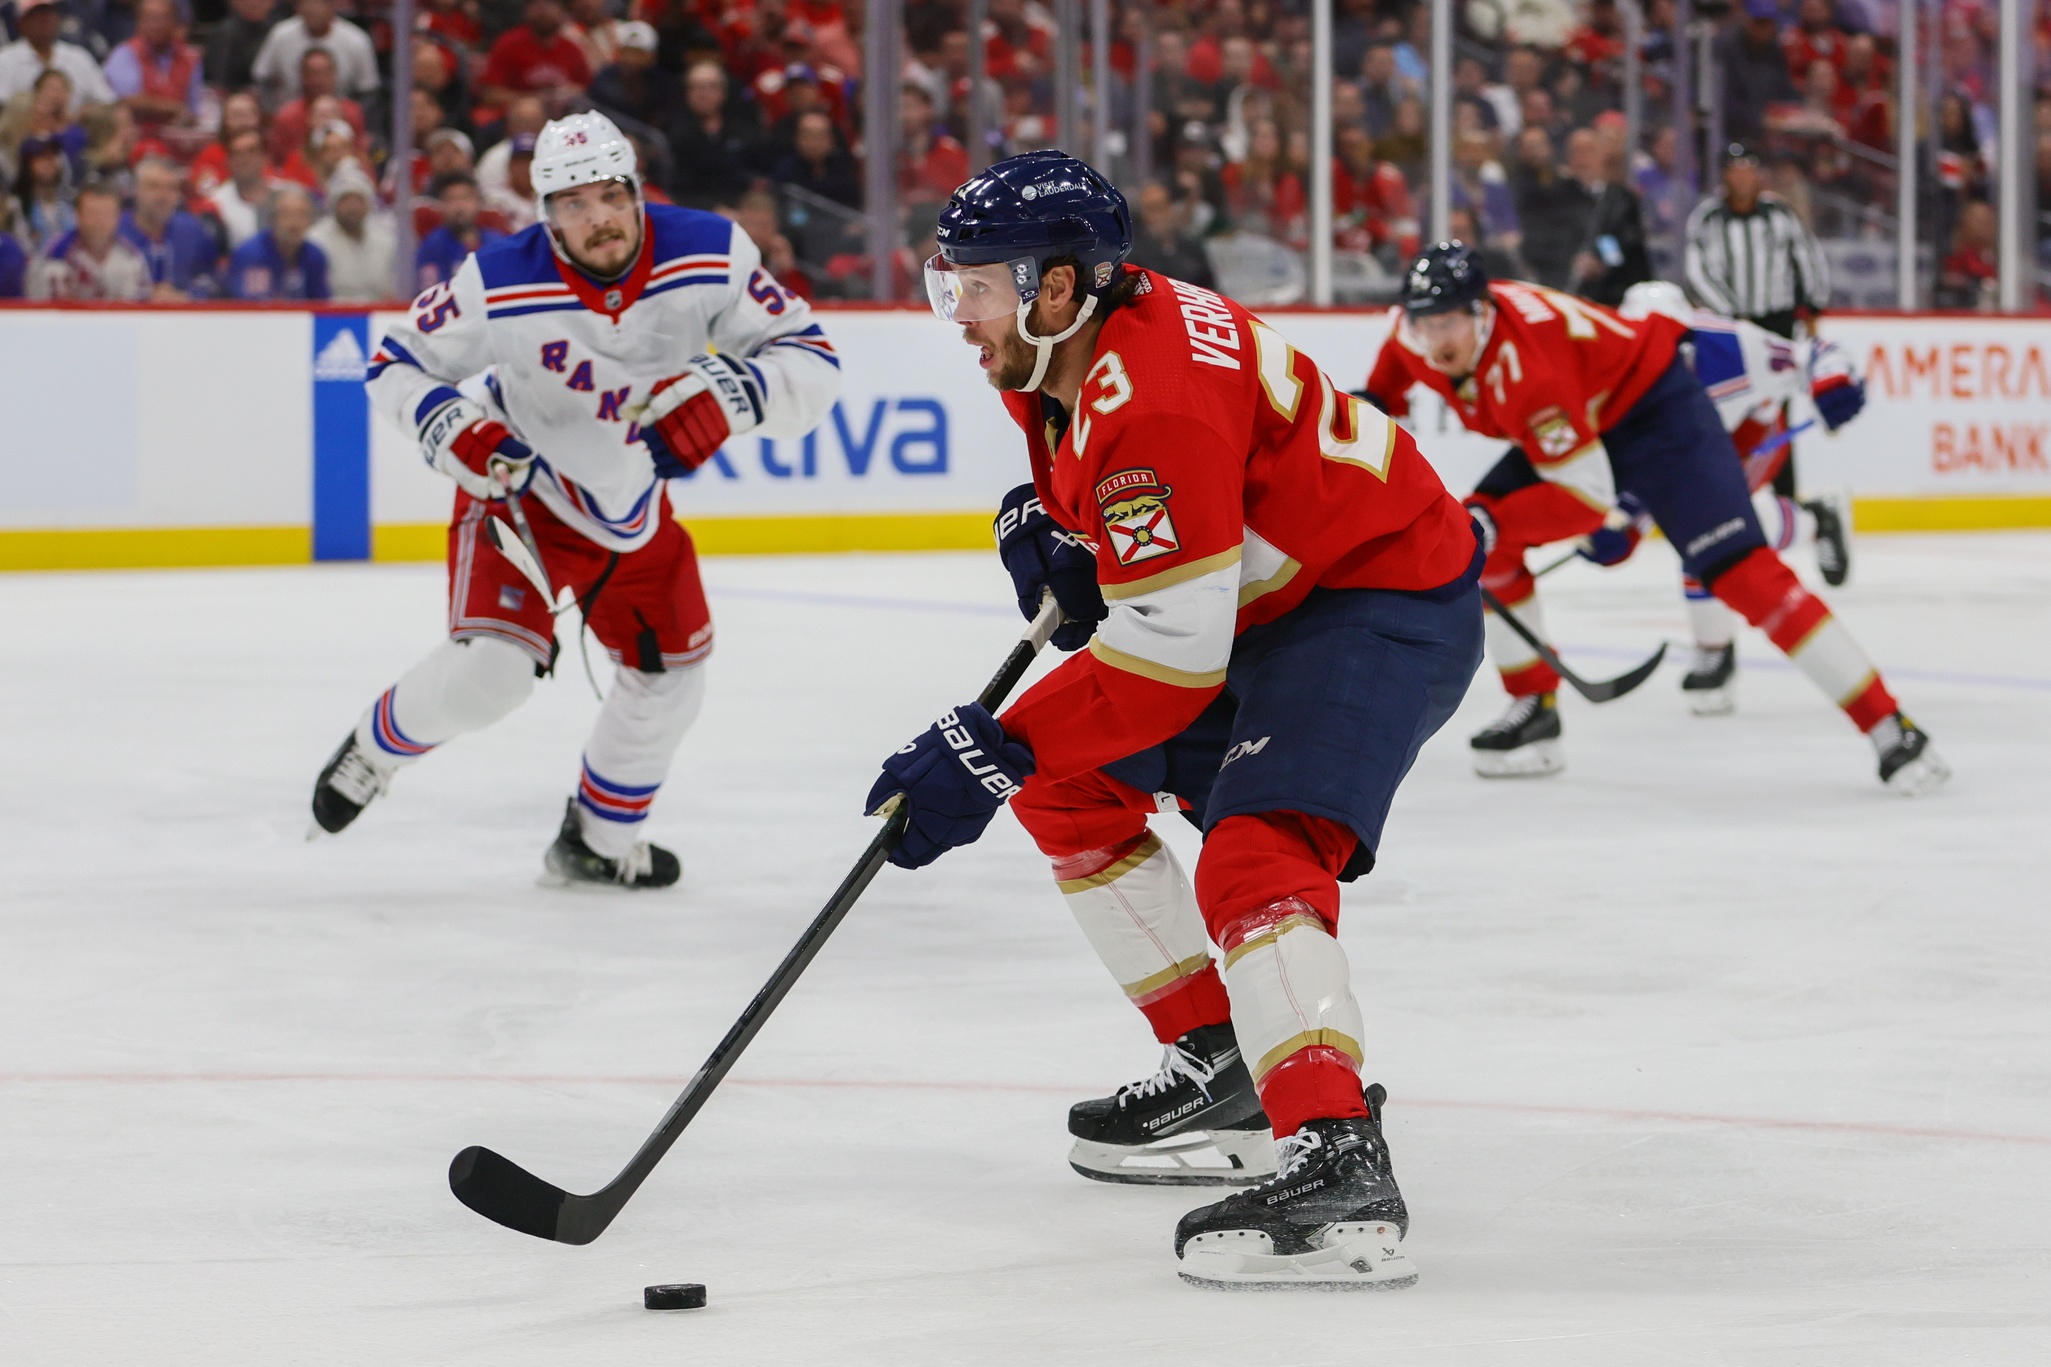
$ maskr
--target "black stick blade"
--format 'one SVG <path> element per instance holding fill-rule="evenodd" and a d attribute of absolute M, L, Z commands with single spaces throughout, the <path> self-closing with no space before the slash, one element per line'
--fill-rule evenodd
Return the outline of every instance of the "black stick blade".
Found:
<path fill-rule="evenodd" d="M 485 1147 L 472 1146 L 459 1153 L 452 1162 L 449 1173 L 450 1188 L 457 1199 L 480 1215 L 513 1230 L 544 1239 L 557 1240 L 560 1210 L 570 1195 Z"/>
<path fill-rule="evenodd" d="M 1662 662 L 1669 644 L 1663 641 L 1653 656 L 1636 668 L 1612 680 L 1583 685 L 1579 680 L 1574 681 L 1581 692 L 1592 702 L 1603 702 L 1624 696 L 1637 688 L 1655 672 Z"/>

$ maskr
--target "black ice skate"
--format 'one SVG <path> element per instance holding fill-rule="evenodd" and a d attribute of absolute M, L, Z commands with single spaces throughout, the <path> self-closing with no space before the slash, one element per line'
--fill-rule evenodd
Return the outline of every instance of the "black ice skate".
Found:
<path fill-rule="evenodd" d="M 1696 645 L 1691 669 L 1682 681 L 1681 688 L 1693 714 L 1703 716 L 1728 714 L 1735 709 L 1735 653 L 1734 642 L 1718 647 Z"/>
<path fill-rule="evenodd" d="M 637 843 L 625 857 L 616 860 L 598 854 L 584 841 L 576 799 L 568 801 L 565 817 L 556 839 L 546 853 L 543 882 L 552 886 L 582 886 L 635 889 L 664 888 L 680 880 L 680 862 L 672 852 L 644 841 Z"/>
<path fill-rule="evenodd" d="M 1950 778 L 1951 770 L 1931 745 L 1929 736 L 1902 713 L 1897 712 L 1867 732 L 1876 752 L 1880 779 L 1888 789 L 1906 796 L 1917 796 L 1938 788 Z"/>
<path fill-rule="evenodd" d="M 354 729 L 326 764 L 318 777 L 312 798 L 312 813 L 317 830 L 335 835 L 346 828 L 374 798 L 387 791 L 393 773 L 377 766 L 358 745 Z M 308 839 L 314 838 L 316 831 L 309 831 Z"/>
<path fill-rule="evenodd" d="M 1800 505 L 1816 519 L 1816 557 L 1819 571 L 1827 584 L 1834 588 L 1847 583 L 1851 565 L 1850 540 L 1845 518 L 1834 500 L 1816 498 Z"/>
<path fill-rule="evenodd" d="M 1194 1029 L 1166 1048 L 1161 1069 L 1149 1079 L 1122 1087 L 1114 1096 L 1083 1101 L 1070 1108 L 1069 1128 L 1075 1140 L 1070 1156 L 1071 1166 L 1083 1176 L 1106 1182 L 1167 1185 L 1224 1185 L 1256 1182 L 1276 1171 L 1272 1133 L 1230 1023 Z"/>
<path fill-rule="evenodd" d="M 1542 776 L 1560 772 L 1565 766 L 1559 741 L 1562 731 L 1554 692 L 1514 698 L 1504 716 L 1469 739 L 1477 775 L 1490 778 Z"/>
<path fill-rule="evenodd" d="M 1228 1290 L 1314 1289 L 1388 1289 L 1412 1285 L 1418 1277 L 1402 1246 L 1408 1223 L 1406 1206 L 1395 1180 L 1380 1123 L 1385 1090 L 1376 1083 L 1365 1090 L 1370 1118 L 1313 1120 L 1278 1144 L 1280 1172 L 1266 1183 L 1184 1216 L 1175 1234 L 1180 1276 L 1193 1284 Z"/>

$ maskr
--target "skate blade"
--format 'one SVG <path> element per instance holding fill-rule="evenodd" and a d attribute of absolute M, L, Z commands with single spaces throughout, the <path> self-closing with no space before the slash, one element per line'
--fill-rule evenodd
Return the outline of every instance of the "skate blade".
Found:
<path fill-rule="evenodd" d="M 1714 716 L 1729 715 L 1735 711 L 1736 701 L 1734 688 L 1726 685 L 1715 689 L 1683 690 L 1691 712 L 1694 716 Z"/>
<path fill-rule="evenodd" d="M 1221 1231 L 1195 1236 L 1184 1247 L 1177 1275 L 1194 1285 L 1233 1291 L 1306 1290 L 1324 1291 L 1401 1289 L 1415 1284 L 1419 1274 L 1402 1247 L 1402 1237 L 1393 1223 L 1373 1222 L 1335 1226 L 1324 1235 L 1323 1247 L 1302 1254 L 1276 1255 L 1269 1236 L 1257 1231 Z"/>
<path fill-rule="evenodd" d="M 1472 750 L 1475 774 L 1484 778 L 1524 778 L 1548 776 L 1563 771 L 1565 762 L 1559 741 L 1550 739 L 1533 742 L 1510 751 Z"/>
<path fill-rule="evenodd" d="M 1885 782 L 1888 790 L 1904 797 L 1914 797 L 1926 795 L 1944 786 L 1951 777 L 1950 767 L 1931 749 L 1926 747 L 1923 754 L 1901 767 Z"/>
<path fill-rule="evenodd" d="M 1068 1161 L 1077 1173 L 1092 1180 L 1128 1184 L 1195 1186 L 1248 1186 L 1272 1176 L 1276 1170 L 1272 1132 L 1263 1129 L 1246 1131 L 1195 1131 L 1136 1148 L 1076 1139 Z"/>
<path fill-rule="evenodd" d="M 329 834 L 317 821 L 310 821 L 304 838 L 306 842 L 310 843 L 318 841 Z"/>

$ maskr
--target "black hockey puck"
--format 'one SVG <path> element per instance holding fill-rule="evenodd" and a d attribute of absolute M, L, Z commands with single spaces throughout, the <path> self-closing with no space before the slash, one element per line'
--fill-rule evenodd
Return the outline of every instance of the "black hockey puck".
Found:
<path fill-rule="evenodd" d="M 674 1310 L 703 1308 L 706 1303 L 706 1287 L 700 1283 L 650 1285 L 644 1288 L 644 1307 L 653 1310 Z"/>

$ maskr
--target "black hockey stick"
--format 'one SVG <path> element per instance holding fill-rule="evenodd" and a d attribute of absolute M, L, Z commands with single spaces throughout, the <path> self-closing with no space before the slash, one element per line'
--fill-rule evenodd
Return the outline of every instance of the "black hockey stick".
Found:
<path fill-rule="evenodd" d="M 681 1135 L 871 882 L 902 835 L 908 818 L 900 805 L 891 809 L 877 835 L 823 908 L 692 1079 L 626 1167 L 607 1185 L 591 1195 L 572 1194 L 534 1175 L 490 1149 L 474 1146 L 459 1152 L 449 1168 L 450 1189 L 463 1204 L 496 1223 L 541 1238 L 577 1245 L 588 1244 L 600 1236 Z M 1009 696 L 1063 617 L 1050 594 L 1038 615 L 976 701 L 993 711 Z"/>
<path fill-rule="evenodd" d="M 1642 684 L 1659 666 L 1668 648 L 1664 641 L 1652 657 L 1627 673 L 1607 681 L 1591 682 L 1582 679 L 1568 668 L 1553 649 L 1535 634 L 1490 591 L 1483 587 L 1481 594 L 1486 606 L 1537 652 L 1540 658 L 1586 699 L 1594 703 L 1603 703 L 1626 695 Z"/>

